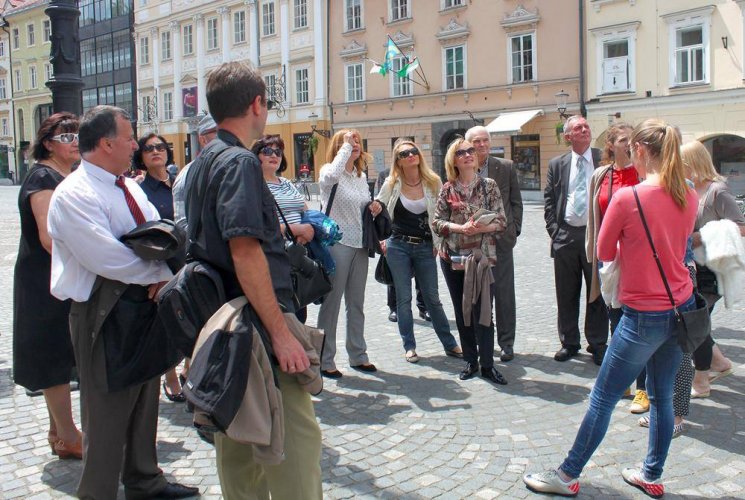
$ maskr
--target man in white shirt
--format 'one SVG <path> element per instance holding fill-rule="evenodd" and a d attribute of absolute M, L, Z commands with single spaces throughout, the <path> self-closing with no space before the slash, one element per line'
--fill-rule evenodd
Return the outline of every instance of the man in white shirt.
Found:
<path fill-rule="evenodd" d="M 544 215 L 547 231 L 551 239 L 551 255 L 554 260 L 555 281 L 558 312 L 558 330 L 562 346 L 553 358 L 558 361 L 565 361 L 576 355 L 580 349 L 579 314 L 579 305 L 583 275 L 588 297 L 592 277 L 591 266 L 587 259 L 584 242 L 588 215 L 592 201 L 589 185 L 592 174 L 599 161 L 600 151 L 590 147 L 592 137 L 590 129 L 584 117 L 576 115 L 568 118 L 564 126 L 564 136 L 572 147 L 571 151 L 550 160 L 544 194 Z M 605 353 L 609 327 L 606 305 L 600 297 L 586 306 L 584 332 L 595 363 L 600 366 Z"/>
<path fill-rule="evenodd" d="M 132 346 L 113 343 L 122 339 L 148 342 L 152 323 L 143 323 L 145 317 L 153 318 L 157 310 L 153 300 L 159 289 L 172 275 L 163 261 L 144 261 L 121 242 L 120 237 L 146 221 L 159 219 L 158 212 L 135 181 L 124 177 L 137 146 L 128 114 L 122 109 L 110 106 L 97 106 L 86 113 L 80 124 L 79 147 L 82 158 L 80 166 L 58 188 L 51 199 L 48 217 L 49 233 L 53 240 L 51 293 L 60 300 L 71 299 L 70 327 L 80 381 L 82 423 L 84 435 L 83 470 L 77 493 L 79 497 L 95 499 L 116 498 L 120 473 L 127 498 L 181 498 L 200 494 L 198 489 L 167 482 L 157 464 L 156 437 L 160 373 L 148 374 L 152 366 L 143 365 L 130 357 L 124 347 Z M 120 367 L 130 365 L 128 376 L 139 373 L 150 378 L 136 383 L 122 382 Z M 167 352 L 157 352 L 156 357 L 167 358 Z"/>

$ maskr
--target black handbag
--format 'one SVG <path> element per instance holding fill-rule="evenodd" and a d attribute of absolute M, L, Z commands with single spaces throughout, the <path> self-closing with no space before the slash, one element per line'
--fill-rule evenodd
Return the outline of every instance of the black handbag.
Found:
<path fill-rule="evenodd" d="M 320 302 L 333 288 L 329 274 L 321 263 L 308 257 L 307 249 L 302 244 L 298 243 L 287 220 L 275 199 L 275 205 L 284 223 L 289 242 L 286 248 L 288 258 L 291 268 L 291 275 L 294 293 L 294 300 L 296 309 L 301 309 L 312 303 Z"/>
<path fill-rule="evenodd" d="M 696 277 L 697 287 L 700 292 L 709 295 L 719 295 L 717 275 L 707 267 L 702 265 L 696 264 Z"/>
<path fill-rule="evenodd" d="M 697 289 L 694 289 L 695 305 L 694 309 L 682 312 L 678 310 L 655 247 L 640 203 L 636 188 L 632 187 L 639 213 L 645 232 L 671 304 L 675 313 L 677 330 L 677 340 L 679 345 L 684 353 L 693 353 L 711 333 L 711 322 L 707 302 Z"/>
<path fill-rule="evenodd" d="M 375 271 L 375 280 L 380 283 L 386 285 L 390 286 L 394 284 L 393 277 L 387 262 L 385 255 L 381 255 L 378 261 Z"/>

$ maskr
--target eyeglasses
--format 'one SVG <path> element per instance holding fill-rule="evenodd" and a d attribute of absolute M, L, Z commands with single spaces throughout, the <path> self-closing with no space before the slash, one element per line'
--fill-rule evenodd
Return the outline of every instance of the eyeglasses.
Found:
<path fill-rule="evenodd" d="M 412 149 L 403 150 L 398 152 L 398 158 L 400 159 L 404 159 L 410 156 L 417 155 L 419 154 L 419 150 L 416 148 L 410 148 Z"/>
<path fill-rule="evenodd" d="M 151 153 L 155 151 L 162 152 L 166 151 L 167 150 L 167 146 L 163 143 L 159 143 L 157 144 L 146 145 L 142 147 L 143 152 Z"/>
<path fill-rule="evenodd" d="M 51 140 L 65 144 L 69 144 L 78 141 L 79 137 L 78 133 L 62 133 L 51 137 Z"/>
<path fill-rule="evenodd" d="M 273 148 L 269 146 L 264 146 L 259 152 L 265 156 L 270 156 L 274 155 L 281 158 L 283 154 L 283 149 L 279 148 Z"/>
<path fill-rule="evenodd" d="M 464 156 L 469 155 L 473 156 L 474 155 L 476 151 L 475 147 L 469 147 L 471 148 L 464 149 L 460 149 L 455 151 L 455 156 L 460 158 L 461 157 L 466 157 Z"/>

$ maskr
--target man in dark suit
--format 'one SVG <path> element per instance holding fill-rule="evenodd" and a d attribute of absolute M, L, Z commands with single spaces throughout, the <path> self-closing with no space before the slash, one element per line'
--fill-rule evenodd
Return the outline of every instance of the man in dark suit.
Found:
<path fill-rule="evenodd" d="M 387 285 L 387 304 L 389 308 L 389 314 L 388 319 L 392 322 L 397 322 L 397 301 L 395 289 L 394 285 Z M 416 302 L 419 312 L 420 319 L 431 322 L 431 318 L 429 313 L 426 308 L 418 283 L 415 276 Z M 383 169 L 378 175 L 374 188 L 374 195 L 376 198 L 382 186 L 390 174 L 390 169 Z M 389 210 L 393 210 L 392 206 Z"/>
<path fill-rule="evenodd" d="M 521 230 L 523 208 L 521 194 L 513 161 L 490 156 L 490 134 L 484 126 L 475 126 L 468 130 L 465 137 L 476 149 L 480 176 L 490 178 L 497 182 L 501 195 L 507 220 L 507 229 L 497 240 L 496 266 L 492 269 L 495 283 L 495 317 L 498 341 L 501 351 L 500 360 L 507 362 L 515 358 L 513 349 L 516 326 L 516 311 L 513 250 Z"/>
<path fill-rule="evenodd" d="M 592 138 L 590 129 L 584 117 L 576 115 L 569 118 L 564 125 L 564 138 L 573 146 L 571 151 L 550 160 L 544 194 L 545 203 L 544 216 L 548 233 L 551 238 L 551 255 L 554 260 L 555 281 L 558 311 L 558 329 L 562 348 L 553 356 L 556 361 L 565 361 L 576 355 L 580 349 L 579 316 L 579 304 L 583 275 L 588 297 L 592 278 L 591 265 L 587 259 L 584 243 L 588 212 L 591 208 L 592 196 L 589 192 L 589 183 L 594 169 L 598 167 L 600 151 L 590 147 Z M 585 323 L 585 336 L 589 344 L 588 349 L 597 365 L 601 365 L 605 352 L 609 329 L 607 311 L 604 300 L 600 297 L 586 306 Z"/>

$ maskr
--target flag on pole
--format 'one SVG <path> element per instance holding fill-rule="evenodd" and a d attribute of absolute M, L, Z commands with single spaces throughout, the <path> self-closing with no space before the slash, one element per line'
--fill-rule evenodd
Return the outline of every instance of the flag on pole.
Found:
<path fill-rule="evenodd" d="M 373 62 L 373 65 L 370 71 L 371 74 L 375 74 L 378 73 L 384 76 L 386 75 L 387 71 L 384 65 L 383 66 Z"/>
<path fill-rule="evenodd" d="M 406 63 L 401 69 L 396 72 L 400 78 L 404 78 L 416 70 L 419 66 L 419 61 L 417 56 L 411 61 Z"/>
<path fill-rule="evenodd" d="M 393 58 L 402 54 L 398 47 L 389 36 L 388 38 L 387 45 L 384 62 L 384 64 L 389 70 L 391 67 L 391 62 Z"/>

